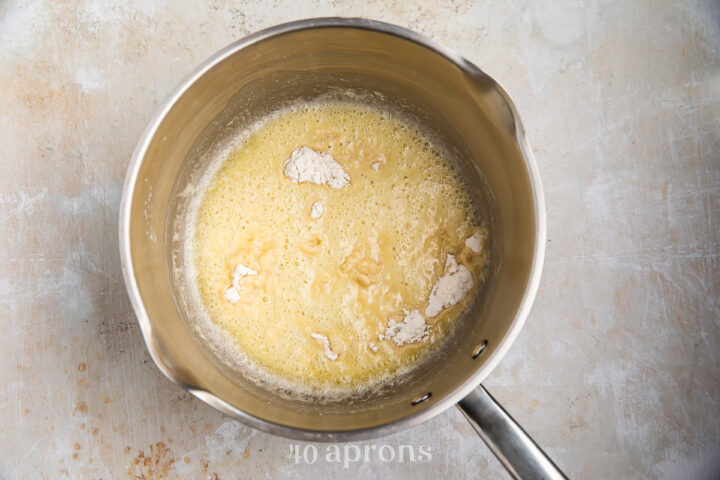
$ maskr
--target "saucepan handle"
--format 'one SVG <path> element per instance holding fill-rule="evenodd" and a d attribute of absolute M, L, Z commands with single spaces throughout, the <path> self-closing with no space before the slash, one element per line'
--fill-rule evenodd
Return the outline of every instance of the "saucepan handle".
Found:
<path fill-rule="evenodd" d="M 490 394 L 481 384 L 457 405 L 482 439 L 511 475 L 516 479 L 543 479 L 562 480 L 567 478 L 553 462 L 521 427 Z"/>

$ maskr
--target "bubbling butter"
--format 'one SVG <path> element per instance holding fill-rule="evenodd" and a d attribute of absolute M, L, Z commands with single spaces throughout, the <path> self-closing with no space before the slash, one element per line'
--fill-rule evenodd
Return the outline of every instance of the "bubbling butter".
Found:
<path fill-rule="evenodd" d="M 193 280 L 207 321 L 220 329 L 237 352 L 264 375 L 308 393 L 351 392 L 374 387 L 409 371 L 443 342 L 482 281 L 486 230 L 479 225 L 467 190 L 443 149 L 410 120 L 367 105 L 346 102 L 315 102 L 279 111 L 255 125 L 213 173 L 192 214 L 193 231 L 190 261 Z"/>

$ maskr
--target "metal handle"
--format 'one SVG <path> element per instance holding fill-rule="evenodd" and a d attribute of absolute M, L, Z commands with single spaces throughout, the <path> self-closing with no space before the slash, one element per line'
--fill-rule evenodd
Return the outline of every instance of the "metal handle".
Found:
<path fill-rule="evenodd" d="M 522 428 L 489 393 L 481 384 L 457 405 L 482 439 L 514 479 L 539 479 L 568 480 L 562 472 Z"/>

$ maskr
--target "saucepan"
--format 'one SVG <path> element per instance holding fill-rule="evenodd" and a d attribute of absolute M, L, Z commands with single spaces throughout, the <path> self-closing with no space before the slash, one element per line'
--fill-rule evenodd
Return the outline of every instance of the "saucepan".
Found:
<path fill-rule="evenodd" d="M 527 318 L 540 280 L 546 234 L 544 203 L 539 174 L 515 106 L 498 83 L 462 57 L 424 36 L 394 25 L 363 19 L 322 18 L 300 21 L 269 28 L 232 44 L 212 56 L 187 77 L 161 107 L 142 136 L 129 165 L 123 191 L 119 227 L 121 257 L 125 283 L 150 354 L 164 375 L 209 405 L 250 426 L 274 434 L 302 440 L 339 442 L 383 436 L 416 425 L 457 404 L 476 430 L 515 478 L 564 478 L 563 474 L 481 385 L 511 346 Z M 196 193 L 197 182 L 210 162 L 237 132 L 282 104 L 327 95 L 365 97 L 407 113 L 436 135 L 448 147 L 470 190 L 480 218 L 489 231 L 487 276 L 479 293 L 441 348 L 410 374 L 379 390 L 341 401 L 303 399 L 253 381 L 211 349 L 212 338 L 195 320 L 198 313 L 189 300 L 187 276 L 183 272 L 187 211 Z"/>

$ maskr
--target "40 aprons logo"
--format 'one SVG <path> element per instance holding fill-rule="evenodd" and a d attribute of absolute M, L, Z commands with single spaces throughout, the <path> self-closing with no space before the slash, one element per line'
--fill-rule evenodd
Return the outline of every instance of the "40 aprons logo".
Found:
<path fill-rule="evenodd" d="M 362 447 L 352 444 L 339 445 L 331 444 L 323 445 L 319 448 L 313 444 L 300 445 L 296 444 L 289 444 L 290 453 L 289 458 L 296 464 L 313 464 L 319 461 L 342 464 L 343 468 L 348 468 L 353 463 L 379 461 L 387 463 L 394 462 L 404 463 L 421 462 L 429 462 L 432 458 L 430 445 L 415 446 L 411 445 L 400 445 L 396 447 L 387 444 L 379 445 L 369 444 Z"/>

